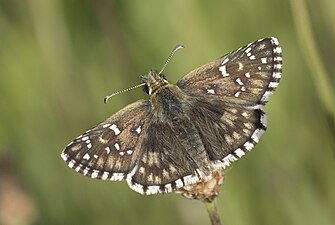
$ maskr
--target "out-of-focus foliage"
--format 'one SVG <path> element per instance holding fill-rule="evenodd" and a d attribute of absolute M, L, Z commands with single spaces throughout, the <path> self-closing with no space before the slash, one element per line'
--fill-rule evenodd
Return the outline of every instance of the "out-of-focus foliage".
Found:
<path fill-rule="evenodd" d="M 252 153 L 235 163 L 228 171 L 221 195 L 218 199 L 219 210 L 224 224 L 272 224 L 334 225 L 335 221 L 335 139 L 334 114 L 328 111 L 317 89 L 318 80 L 314 78 L 315 72 L 308 65 L 311 53 L 305 49 L 309 43 L 299 33 L 299 26 L 293 24 L 301 15 L 293 9 L 289 1 L 244 0 L 234 1 L 200 1 L 182 0 L 160 1 L 54 0 L 42 1 L 0 0 L 0 150 L 2 157 L 8 154 L 15 164 L 15 172 L 11 174 L 28 200 L 34 214 L 21 224 L 53 225 L 92 224 L 96 225 L 119 224 L 210 224 L 204 207 L 200 202 L 190 201 L 174 194 L 144 197 L 130 190 L 124 182 L 105 182 L 87 178 L 69 169 L 60 158 L 60 152 L 73 138 L 131 102 L 140 98 L 146 98 L 145 94 L 139 89 L 112 98 L 107 105 L 103 105 L 104 94 L 138 84 L 140 76 L 152 68 L 160 69 L 171 50 L 177 43 L 182 43 L 187 47 L 175 55 L 165 71 L 167 78 L 173 82 L 192 69 L 261 37 L 277 36 L 283 49 L 283 77 L 277 90 L 266 107 L 269 117 L 268 130 Z M 307 7 L 315 43 L 330 86 L 334 89 L 335 53 L 335 0 L 308 0 Z M 0 218 L 7 205 L 0 205 Z M 5 225 L 14 223 L 7 217 Z"/>

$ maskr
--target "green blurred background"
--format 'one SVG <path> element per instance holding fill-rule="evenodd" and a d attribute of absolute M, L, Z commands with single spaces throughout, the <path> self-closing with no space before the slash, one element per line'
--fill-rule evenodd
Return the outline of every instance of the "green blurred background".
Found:
<path fill-rule="evenodd" d="M 192 69 L 261 37 L 274 36 L 278 38 L 283 49 L 283 76 L 279 87 L 266 108 L 269 116 L 268 130 L 253 152 L 240 160 L 229 170 L 220 196 L 217 200 L 223 224 L 293 225 L 335 225 L 335 128 L 334 124 L 335 48 L 335 0 L 308 1 L 298 0 L 269 1 L 264 0 L 209 1 L 173 0 L 168 1 L 46 0 L 0 0 L 0 206 L 0 225 L 50 224 L 79 225 L 136 224 L 211 224 L 202 202 L 188 200 L 176 194 L 144 197 L 130 190 L 125 182 L 105 182 L 87 178 L 69 169 L 60 157 L 61 150 L 75 137 L 131 102 L 147 96 L 139 89 L 114 97 L 107 105 L 103 104 L 103 98 L 107 93 L 139 84 L 139 75 L 144 75 L 152 68 L 160 69 L 171 50 L 178 43 L 182 43 L 187 47 L 175 55 L 164 72 L 170 81 L 175 82 L 184 74 Z"/>

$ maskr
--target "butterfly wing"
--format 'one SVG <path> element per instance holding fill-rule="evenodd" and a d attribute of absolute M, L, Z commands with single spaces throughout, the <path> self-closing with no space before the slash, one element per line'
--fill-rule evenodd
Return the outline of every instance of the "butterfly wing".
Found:
<path fill-rule="evenodd" d="M 257 109 L 237 106 L 231 106 L 219 100 L 212 100 L 201 98 L 194 98 L 190 103 L 193 107 L 186 107 L 190 110 L 186 111 L 187 116 L 188 115 L 195 126 L 199 134 L 205 149 L 211 161 L 216 168 L 223 168 L 230 165 L 230 162 L 235 161 L 240 158 L 248 152 L 258 143 L 259 139 L 266 129 L 266 114 L 261 108 Z"/>
<path fill-rule="evenodd" d="M 142 143 L 143 153 L 140 157 L 137 166 L 132 173 L 128 175 L 127 179 L 128 185 L 134 190 L 145 195 L 160 193 L 166 193 L 171 192 L 185 185 L 192 184 L 199 180 L 198 172 L 199 164 L 193 159 L 196 157 L 201 158 L 201 164 L 206 166 L 210 164 L 209 160 L 206 161 L 207 156 L 200 139 L 196 133 L 196 129 L 191 122 L 186 120 L 182 121 L 182 119 L 175 123 L 171 121 L 164 121 L 152 119 L 154 121 L 151 125 L 146 138 Z"/>
<path fill-rule="evenodd" d="M 144 100 L 140 100 L 124 108 L 109 118 L 77 138 L 64 149 L 61 155 L 63 159 L 69 167 L 74 169 L 78 172 L 90 177 L 106 180 L 122 180 L 134 167 L 140 154 L 141 145 L 149 125 L 150 110 L 151 106 L 149 101 Z"/>
<path fill-rule="evenodd" d="M 187 93 L 193 96 L 218 98 L 227 102 L 232 102 L 236 104 L 252 105 L 265 104 L 268 100 L 270 96 L 276 88 L 281 77 L 282 67 L 282 51 L 276 38 L 271 37 L 258 40 L 247 45 L 199 68 L 192 71 L 179 80 L 177 85 Z"/>
<path fill-rule="evenodd" d="M 195 125 L 200 135 L 208 155 L 214 166 L 221 168 L 229 165 L 231 161 L 234 161 L 246 154 L 258 143 L 259 139 L 266 129 L 266 115 L 263 110 L 263 106 L 268 100 L 270 96 L 277 87 L 281 77 L 282 59 L 282 51 L 276 38 L 264 38 L 251 43 L 218 59 L 190 72 L 181 79 L 177 84 L 181 89 L 193 97 L 186 113 L 191 119 Z"/>

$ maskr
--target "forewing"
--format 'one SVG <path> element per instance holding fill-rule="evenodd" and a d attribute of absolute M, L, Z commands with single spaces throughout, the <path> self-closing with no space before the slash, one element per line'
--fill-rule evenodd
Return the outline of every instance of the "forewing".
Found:
<path fill-rule="evenodd" d="M 190 103 L 191 105 L 186 112 L 187 114 L 193 122 L 199 133 L 208 155 L 214 166 L 218 168 L 223 168 L 231 164 L 229 163 L 240 158 L 248 152 L 255 146 L 266 129 L 266 115 L 262 108 L 257 109 L 228 105 L 224 102 L 217 100 L 211 100 L 199 98 L 194 98 Z"/>
<path fill-rule="evenodd" d="M 276 38 L 271 37 L 258 40 L 247 45 L 199 68 L 192 71 L 179 80 L 177 84 L 181 89 L 193 96 L 211 96 L 229 102 L 246 105 L 265 104 L 270 96 L 276 88 L 281 77 L 282 67 L 282 51 Z"/>
<path fill-rule="evenodd" d="M 140 154 L 142 141 L 149 125 L 150 109 L 150 101 L 140 100 L 130 105 L 129 105 L 101 123 L 86 132 L 78 137 L 65 148 L 62 153 L 62 157 L 69 167 L 75 169 L 76 171 L 92 178 L 97 178 L 105 180 L 122 180 L 134 167 Z"/>

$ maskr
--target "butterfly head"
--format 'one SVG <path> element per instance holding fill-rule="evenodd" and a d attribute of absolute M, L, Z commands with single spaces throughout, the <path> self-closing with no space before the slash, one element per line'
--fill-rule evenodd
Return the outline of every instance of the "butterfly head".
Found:
<path fill-rule="evenodd" d="M 152 95 L 162 87 L 168 84 L 169 82 L 167 81 L 162 73 L 165 68 L 169 62 L 176 51 L 182 48 L 184 48 L 184 46 L 180 44 L 178 44 L 172 51 L 164 65 L 160 71 L 159 73 L 157 70 L 154 70 L 152 68 L 146 76 L 141 76 L 141 83 L 144 84 L 144 89 L 147 94 Z"/>
<path fill-rule="evenodd" d="M 141 76 L 141 82 L 145 84 L 144 87 L 145 92 L 150 95 L 154 94 L 158 89 L 168 84 L 168 81 L 166 80 L 164 75 L 160 73 L 156 70 L 150 70 L 148 74 L 144 76 Z"/>

